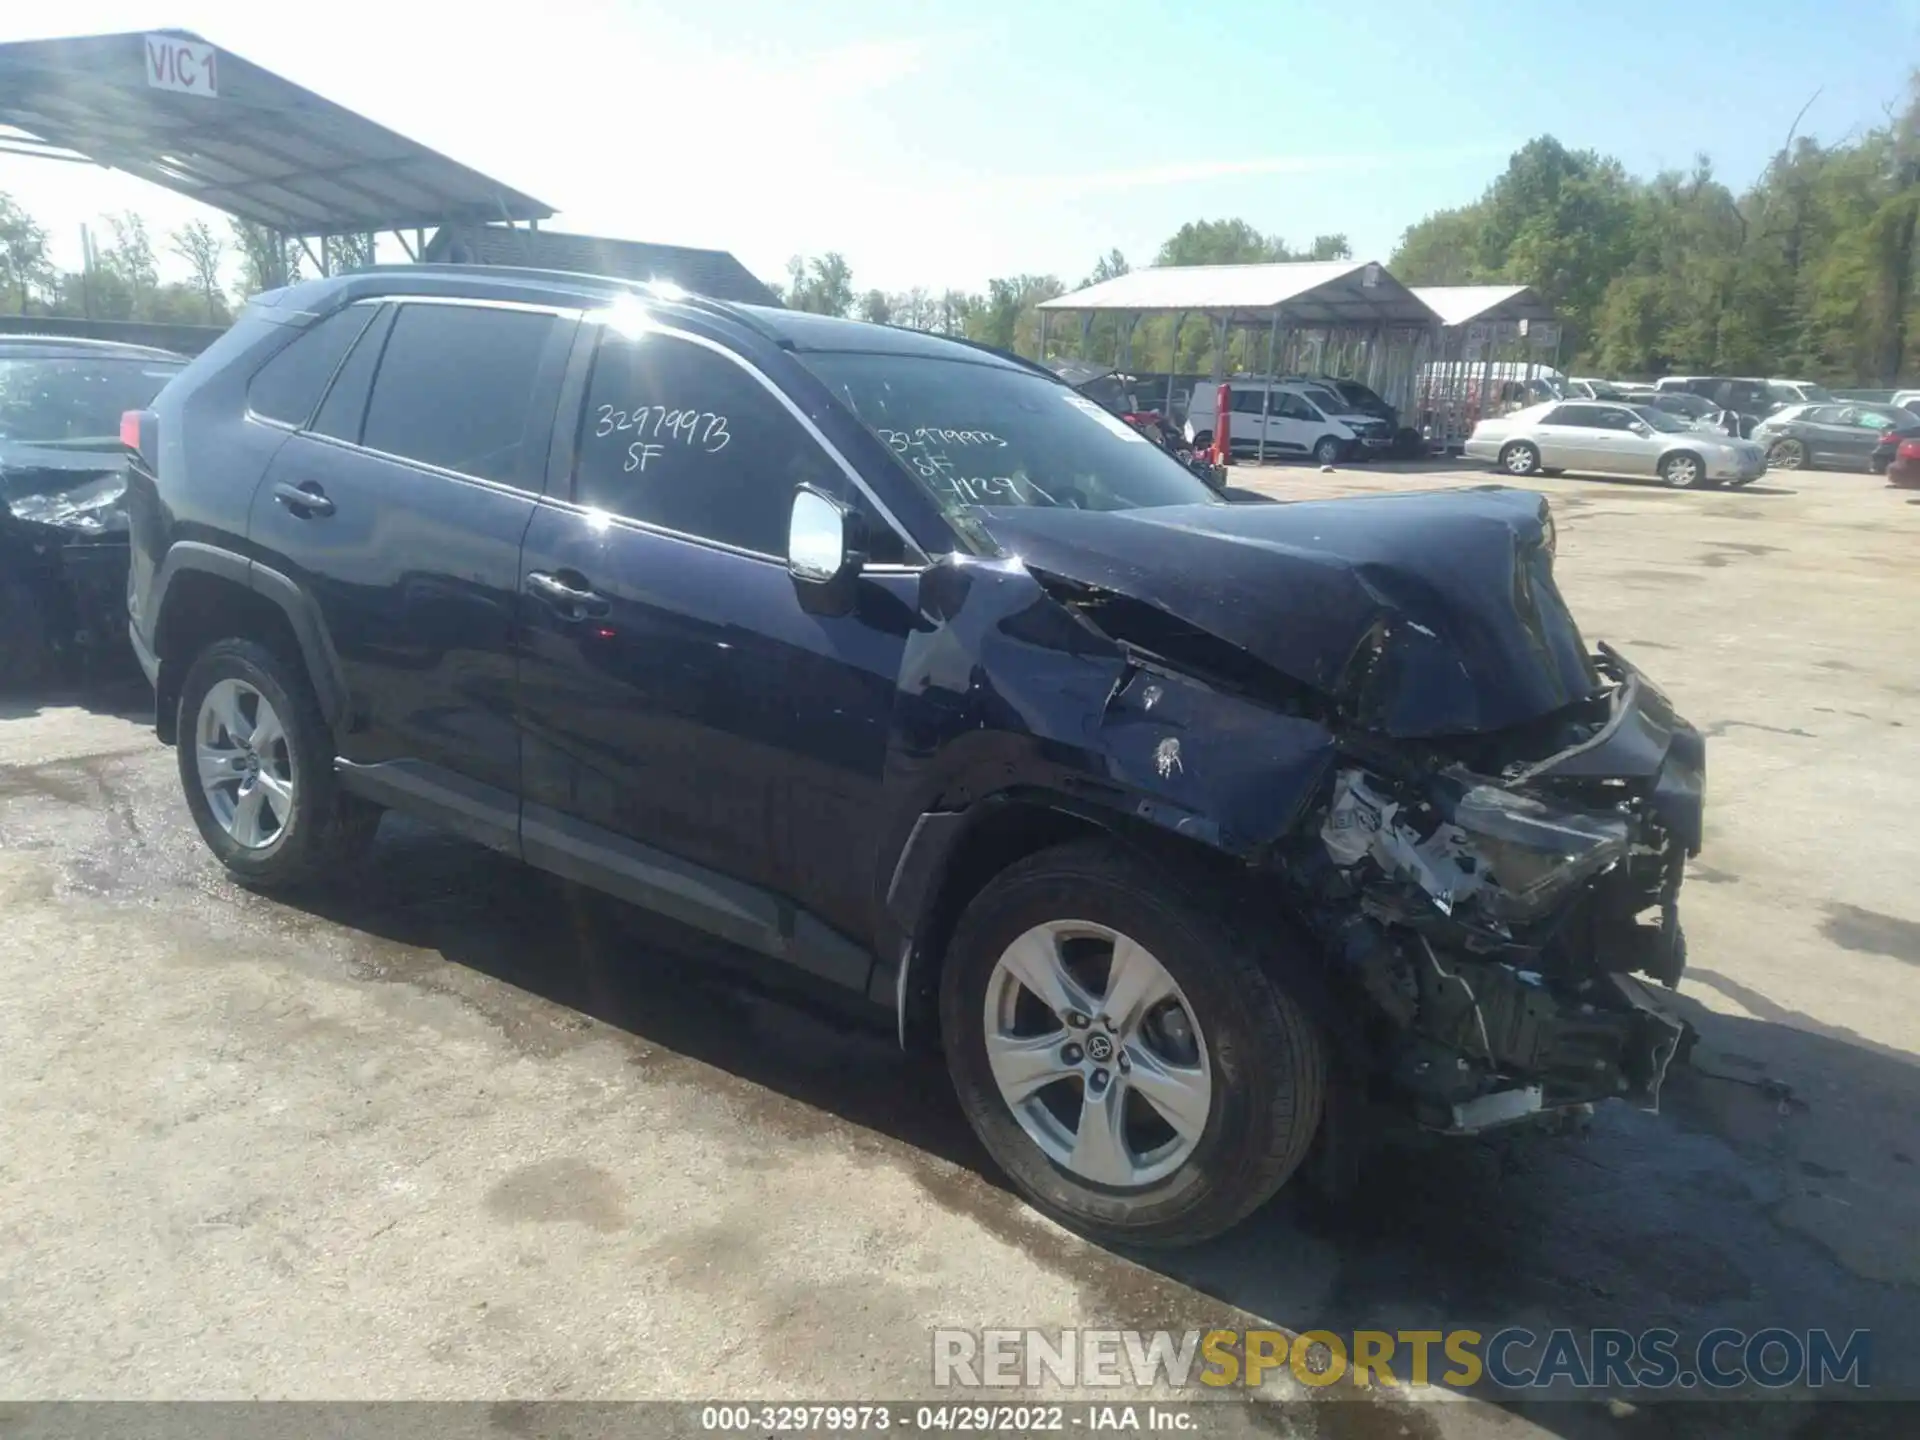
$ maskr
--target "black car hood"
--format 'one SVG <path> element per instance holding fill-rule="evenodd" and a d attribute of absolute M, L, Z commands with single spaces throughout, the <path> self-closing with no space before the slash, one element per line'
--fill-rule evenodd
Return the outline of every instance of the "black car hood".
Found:
<path fill-rule="evenodd" d="M 127 453 L 115 442 L 98 448 L 76 449 L 0 441 L 0 506 L 14 519 L 73 531 L 90 536 L 124 533 L 127 526 L 122 502 Z"/>
<path fill-rule="evenodd" d="M 1544 496 L 1497 486 L 1474 489 L 1287 504 L 1206 504 L 1106 512 L 1036 507 L 992 507 L 979 513 L 991 536 L 1036 574 L 1141 602 L 1251 656 L 1275 672 L 1330 699 L 1353 724 L 1404 739 L 1490 732 L 1538 718 L 1599 693 L 1604 684 L 1552 579 Z"/>

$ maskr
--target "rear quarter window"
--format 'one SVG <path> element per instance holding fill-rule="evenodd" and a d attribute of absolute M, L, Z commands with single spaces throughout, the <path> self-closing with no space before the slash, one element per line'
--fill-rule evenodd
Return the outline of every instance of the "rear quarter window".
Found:
<path fill-rule="evenodd" d="M 354 305 L 330 314 L 305 329 L 267 361 L 253 377 L 247 391 L 248 408 L 257 416 L 295 427 L 305 426 L 309 422 L 338 366 L 376 311 L 373 305 Z"/>

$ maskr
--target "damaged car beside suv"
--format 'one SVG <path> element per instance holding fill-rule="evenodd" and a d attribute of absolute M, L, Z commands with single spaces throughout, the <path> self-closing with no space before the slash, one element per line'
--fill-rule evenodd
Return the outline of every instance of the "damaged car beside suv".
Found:
<path fill-rule="evenodd" d="M 146 405 L 186 362 L 180 355 L 147 347 L 66 337 L 0 336 L 0 689 L 28 688 L 56 671 L 74 671 L 112 655 L 124 663 L 124 617 L 128 552 L 122 499 L 126 481 L 121 416 Z"/>
<path fill-rule="evenodd" d="M 1026 361 L 935 336 L 586 277 L 472 267 L 405 266 L 309 282 L 264 296 L 134 424 L 132 640 L 157 689 L 156 731 L 177 749 L 184 800 L 210 850 L 245 883 L 288 887 L 340 876 L 394 807 L 722 938 L 739 954 L 884 1015 L 905 1045 L 937 1047 L 981 1141 L 1033 1205 L 1115 1243 L 1188 1244 L 1237 1224 L 1317 1154 L 1336 1157 L 1375 1113 L 1454 1135 L 1569 1114 L 1605 1098 L 1652 1106 L 1685 1032 L 1656 1002 L 1686 964 L 1677 897 L 1702 835 L 1704 741 L 1626 656 L 1583 639 L 1554 582 L 1555 525 L 1544 497 L 1504 487 L 1287 505 L 1228 503 L 1119 418 Z"/>

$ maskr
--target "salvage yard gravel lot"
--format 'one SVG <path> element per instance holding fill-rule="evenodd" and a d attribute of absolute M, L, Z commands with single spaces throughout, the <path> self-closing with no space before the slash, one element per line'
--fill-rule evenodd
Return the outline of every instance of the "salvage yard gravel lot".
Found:
<path fill-rule="evenodd" d="M 888 1037 L 722 974 L 690 937 L 468 844 L 389 819 L 364 875 L 296 903 L 249 894 L 226 879 L 197 839 L 134 686 L 5 704 L 0 731 L 0 1398 L 914 1397 L 930 1394 L 932 1327 L 1278 1325 L 1295 1329 L 1600 1326 L 1873 1329 L 1875 1384 L 1920 1393 L 1914 1339 L 1920 1276 L 1920 857 L 1912 814 L 1920 779 L 1920 503 L 1865 476 L 1792 473 L 1739 492 L 1680 493 L 1629 483 L 1542 479 L 1560 526 L 1559 580 L 1588 639 L 1613 642 L 1709 735 L 1708 841 L 1682 896 L 1691 960 L 1677 1003 L 1703 1037 L 1656 1116 L 1604 1107 L 1586 1138 L 1389 1151 L 1338 1206 L 1288 1192 L 1231 1236 L 1173 1256 L 1122 1257 L 1055 1230 L 1002 1189 L 958 1114 L 938 1063 L 901 1060 Z M 1488 482 L 1486 474 L 1427 466 L 1342 470 L 1237 468 L 1235 487 L 1287 499 Z M 1401 1434 L 1604 1433 L 1606 1413 L 1536 1405 L 1521 1421 L 1454 1404 L 1400 1417 Z M 1793 1420 L 1755 1411 L 1748 1433 L 1787 1432 Z"/>

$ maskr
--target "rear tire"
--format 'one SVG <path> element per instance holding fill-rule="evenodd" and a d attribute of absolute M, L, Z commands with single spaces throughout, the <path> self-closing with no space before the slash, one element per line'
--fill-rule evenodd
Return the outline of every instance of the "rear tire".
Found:
<path fill-rule="evenodd" d="M 1526 478 L 1537 474 L 1541 468 L 1539 450 L 1529 442 L 1517 441 L 1507 445 L 1499 452 L 1498 465 L 1507 473 L 1517 478 Z"/>
<path fill-rule="evenodd" d="M 1802 441 L 1789 438 L 1777 442 L 1767 451 L 1767 464 L 1770 469 L 1795 470 L 1807 467 L 1808 454 Z"/>
<path fill-rule="evenodd" d="M 332 736 L 304 671 L 257 641 L 231 638 L 215 642 L 196 656 L 181 685 L 177 715 L 176 746 L 181 781 L 194 822 L 217 859 L 240 882 L 263 889 L 292 887 L 332 878 L 358 858 L 371 841 L 381 814 L 380 808 L 343 791 L 334 770 Z"/>
<path fill-rule="evenodd" d="M 948 1065 L 962 1108 L 988 1151 L 1032 1205 L 1062 1223 L 1105 1242 L 1146 1246 L 1189 1245 L 1231 1228 L 1274 1194 L 1305 1158 L 1321 1117 L 1327 1068 L 1318 1028 L 1254 960 L 1257 946 L 1222 923 L 1219 906 L 1104 840 L 1058 846 L 1020 861 L 989 883 L 964 912 L 947 953 L 941 981 L 941 1023 Z M 1118 990 L 1162 997 L 1133 1006 L 1115 994 L 1114 968 L 1124 953 L 1128 975 L 1154 974 L 1154 985 L 1118 984 Z M 1005 1079 L 1011 1056 L 1031 1067 L 1025 1090 Z M 1056 986 L 1056 1005 L 1023 979 L 1030 972 Z M 1180 1044 L 1183 1033 L 1192 1046 L 1173 1057 L 1161 1043 Z"/>

